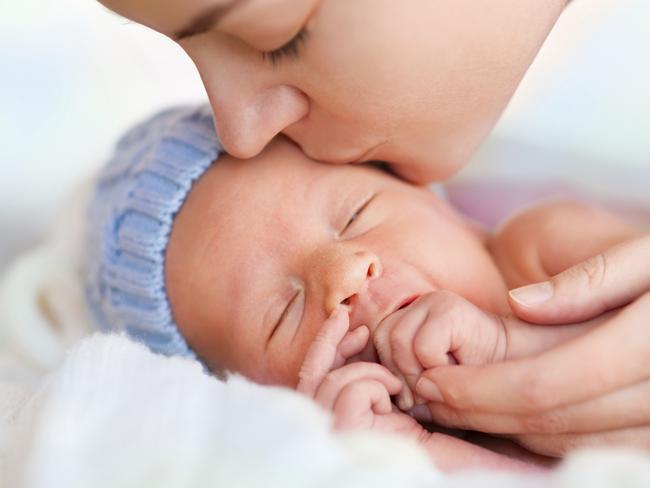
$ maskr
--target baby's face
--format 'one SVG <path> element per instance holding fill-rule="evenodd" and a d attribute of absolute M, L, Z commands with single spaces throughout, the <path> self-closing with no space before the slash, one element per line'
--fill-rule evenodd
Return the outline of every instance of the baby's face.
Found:
<path fill-rule="evenodd" d="M 210 368 L 237 371 L 259 382 L 295 386 L 302 359 L 324 321 L 339 303 L 349 307 L 351 328 L 366 325 L 372 332 L 384 317 L 420 295 L 441 288 L 460 294 L 482 307 L 494 311 L 502 310 L 505 285 L 478 235 L 467 226 L 459 216 L 427 190 L 407 184 L 375 168 L 362 166 L 335 166 L 313 162 L 291 143 L 278 138 L 257 158 L 241 161 L 224 155 L 195 185 L 174 223 L 167 252 L 166 284 L 174 316 L 185 338 Z"/>

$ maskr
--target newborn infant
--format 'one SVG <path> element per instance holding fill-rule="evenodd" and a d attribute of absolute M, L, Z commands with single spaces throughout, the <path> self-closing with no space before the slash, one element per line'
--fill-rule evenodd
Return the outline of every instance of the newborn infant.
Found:
<path fill-rule="evenodd" d="M 484 363 L 533 354 L 573 337 L 598 322 L 559 327 L 536 327 L 511 318 L 507 298 L 509 288 L 543 280 L 577 262 L 634 235 L 635 230 L 605 212 L 567 203 L 552 203 L 520 213 L 491 236 L 477 228 L 430 191 L 406 183 L 372 165 L 328 165 L 308 159 L 296 145 L 279 136 L 258 156 L 245 162 L 223 154 L 212 164 L 218 152 L 205 111 L 166 115 L 164 129 L 136 131 L 122 141 L 116 158 L 101 177 L 91 219 L 99 231 L 90 241 L 88 298 L 102 329 L 123 330 L 158 351 L 174 354 L 186 347 L 214 372 L 238 372 L 260 383 L 297 387 L 304 360 L 326 362 L 322 377 L 302 390 L 335 412 L 339 426 L 379 427 L 409 435 L 430 446 L 435 438 L 390 403 L 394 395 L 402 411 L 414 407 L 414 384 L 421 370 L 450 362 Z M 201 169 L 190 169 L 182 185 L 177 182 L 193 158 L 203 158 Z M 331 330 L 323 332 L 323 325 L 332 314 L 340 316 Z M 114 190 L 129 178 L 138 178 L 138 184 Z M 182 199 L 176 196 L 184 184 Z"/>
<path fill-rule="evenodd" d="M 505 224 L 494 237 L 483 234 L 429 190 L 410 185 L 373 166 L 335 166 L 311 161 L 295 145 L 279 137 L 258 157 L 243 161 L 224 156 L 194 185 L 175 220 L 167 249 L 166 283 L 173 314 L 184 337 L 210 369 L 237 371 L 256 381 L 295 387 L 305 354 L 327 317 L 341 304 L 349 313 L 349 328 L 368 327 L 371 339 L 385 323 L 426 320 L 411 316 L 431 314 L 433 318 L 454 309 L 460 299 L 438 290 L 450 292 L 495 316 L 508 317 L 507 289 L 527 283 L 539 281 L 629 236 L 630 229 L 606 213 L 567 203 L 556 203 L 532 209 Z M 436 362 L 489 362 L 534 353 L 578 333 L 575 327 L 534 327 L 506 319 L 492 321 L 488 330 L 475 327 L 486 323 L 472 318 L 473 307 L 463 307 L 463 323 L 450 323 L 452 316 L 421 338 L 420 348 L 438 347 Z M 376 362 L 379 345 L 370 340 L 360 355 L 363 360 Z M 454 347 L 454 342 L 464 342 L 463 348 Z"/>

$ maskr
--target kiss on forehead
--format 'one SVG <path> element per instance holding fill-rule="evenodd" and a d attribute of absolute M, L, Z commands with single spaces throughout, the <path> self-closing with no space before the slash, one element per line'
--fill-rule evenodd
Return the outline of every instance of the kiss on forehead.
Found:
<path fill-rule="evenodd" d="M 638 347 L 648 282 L 639 264 L 647 254 L 647 235 L 606 212 L 567 202 L 551 203 L 519 213 L 488 236 L 433 195 L 404 181 L 421 184 L 448 178 L 465 165 L 494 125 L 566 4 L 567 0 L 412 0 L 405 6 L 393 0 L 187 0 L 104 0 L 104 5 L 169 37 L 189 55 L 202 77 L 214 116 L 168 113 L 149 122 L 155 128 L 159 122 L 185 144 L 179 153 L 160 152 L 163 159 L 193 153 L 200 132 L 199 155 L 205 150 L 219 161 L 188 158 L 181 163 L 200 166 L 199 176 L 171 188 L 183 208 L 163 216 L 174 224 L 159 235 L 169 246 L 144 256 L 141 269 L 120 254 L 105 266 L 124 265 L 126 294 L 141 283 L 131 279 L 153 262 L 164 267 L 167 295 L 161 297 L 160 279 L 147 302 L 144 338 L 150 347 L 197 354 L 213 371 L 236 370 L 260 382 L 299 386 L 329 410 L 342 427 L 383 427 L 392 432 L 423 433 L 410 416 L 396 410 L 390 400 L 419 418 L 468 429 L 507 434 L 540 453 L 560 455 L 572 446 L 625 441 L 644 442 L 644 430 L 619 411 L 623 404 L 642 415 L 635 398 L 644 398 L 646 375 L 617 366 L 606 344 L 625 344 L 635 359 L 625 364 L 644 364 Z M 97 286 L 100 304 L 118 315 L 141 306 L 140 296 L 128 303 L 100 295 L 115 288 Z M 126 221 L 135 234 L 160 228 L 140 216 Z M 434 460 L 450 453 L 424 434 Z M 580 361 L 586 351 L 609 357 L 595 366 Z M 391 172 L 348 164 L 382 160 Z M 120 326 L 137 328 L 126 313 Z M 603 402 L 605 415 L 591 407 L 592 401 Z M 603 279 L 593 285 L 594 268 Z M 621 281 L 613 270 L 627 269 Z M 636 396 L 625 396 L 631 383 Z M 612 401 L 612 390 L 623 399 Z"/>

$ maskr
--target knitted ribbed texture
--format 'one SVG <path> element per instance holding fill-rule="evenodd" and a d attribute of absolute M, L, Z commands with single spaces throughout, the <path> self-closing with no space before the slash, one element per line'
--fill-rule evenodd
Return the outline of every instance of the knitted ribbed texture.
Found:
<path fill-rule="evenodd" d="M 218 157 L 222 149 L 216 135 L 210 106 L 166 110 L 131 130 L 119 141 L 114 155 L 99 176 L 95 193 L 89 209 L 86 290 L 88 302 L 100 329 L 107 331 L 125 332 L 129 336 L 146 345 L 154 352 L 170 355 L 195 356 L 180 333 L 173 318 L 165 287 L 165 252 L 174 218 L 185 200 L 192 185 Z"/>

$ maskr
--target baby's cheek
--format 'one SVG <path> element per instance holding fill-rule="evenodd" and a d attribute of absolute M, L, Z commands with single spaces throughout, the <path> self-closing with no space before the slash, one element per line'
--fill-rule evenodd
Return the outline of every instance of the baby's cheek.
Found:
<path fill-rule="evenodd" d="M 212 372 L 217 371 L 241 375 L 256 383 L 266 385 L 279 385 L 293 387 L 292 376 L 285 371 L 286 367 L 282 361 L 277 359 L 278 355 L 270 348 L 266 352 L 262 346 L 258 346 L 239 338 L 230 341 L 222 338 L 218 346 L 214 344 L 210 347 L 204 348 L 202 353 L 195 349 L 204 362 Z"/>
<path fill-rule="evenodd" d="M 247 370 L 252 371 L 251 375 L 245 375 L 257 383 L 269 385 L 285 386 L 294 389 L 298 385 L 299 375 L 308 347 L 305 343 L 295 342 L 268 349 L 266 354 L 266 358 L 260 355 L 257 359 L 249 359 L 254 356 L 249 355 L 248 360 L 250 364 L 246 367 Z"/>
<path fill-rule="evenodd" d="M 462 296 L 480 308 L 493 313 L 504 314 L 509 312 L 507 300 L 507 286 L 493 259 L 487 251 L 476 242 L 465 246 L 459 245 L 456 251 L 452 253 L 456 266 L 447 268 L 449 273 L 445 279 L 449 284 L 448 289 Z"/>

